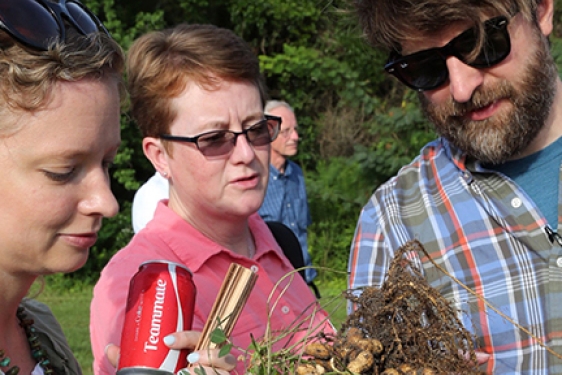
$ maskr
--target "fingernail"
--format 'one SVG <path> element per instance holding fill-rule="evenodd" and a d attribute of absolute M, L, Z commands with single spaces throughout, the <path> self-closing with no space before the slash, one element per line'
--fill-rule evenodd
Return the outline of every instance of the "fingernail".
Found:
<path fill-rule="evenodd" d="M 114 344 L 110 343 L 106 345 L 104 349 L 104 354 L 108 355 L 107 354 L 108 348 Z"/>
<path fill-rule="evenodd" d="M 169 336 L 164 337 L 163 342 L 168 346 L 173 345 L 175 342 L 176 341 L 175 336 L 171 335 L 167 335 Z"/>
<path fill-rule="evenodd" d="M 199 353 L 193 352 L 194 353 L 190 353 L 187 357 L 188 362 L 191 364 L 197 363 L 199 361 L 200 357 Z"/>

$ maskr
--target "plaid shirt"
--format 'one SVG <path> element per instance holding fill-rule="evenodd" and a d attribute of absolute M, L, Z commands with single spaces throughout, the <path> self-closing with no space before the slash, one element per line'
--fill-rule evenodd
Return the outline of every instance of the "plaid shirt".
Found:
<path fill-rule="evenodd" d="M 418 239 L 434 261 L 508 317 L 530 331 L 562 357 L 562 248 L 545 233 L 546 221 L 526 193 L 505 176 L 484 169 L 477 162 L 469 162 L 445 140 L 439 139 L 425 146 L 420 156 L 377 190 L 361 213 L 352 245 L 349 266 L 349 287 L 354 289 L 370 285 L 381 286 L 394 251 L 409 240 Z M 481 368 L 489 373 L 504 374 L 562 374 L 562 360 L 549 353 L 530 336 L 488 307 L 436 268 L 430 261 L 411 254 L 412 259 L 421 267 L 429 283 L 440 291 L 458 310 L 465 327 L 475 334 L 479 350 L 491 354 L 490 360 Z M 558 192 L 558 208 L 562 202 Z"/>

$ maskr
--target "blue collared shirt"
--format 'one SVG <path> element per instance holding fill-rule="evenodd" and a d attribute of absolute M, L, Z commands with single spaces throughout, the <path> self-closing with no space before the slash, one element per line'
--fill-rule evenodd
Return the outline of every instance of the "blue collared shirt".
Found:
<path fill-rule="evenodd" d="M 287 160 L 287 162 L 284 174 L 279 172 L 276 168 L 270 165 L 269 170 L 269 180 L 266 195 L 263 203 L 258 212 L 265 221 L 276 221 L 281 222 L 291 229 L 297 237 L 301 245 L 305 265 L 309 267 L 312 263 L 307 244 L 307 228 L 311 223 L 311 218 L 307 200 L 304 176 L 301 168 L 294 162 Z M 309 268 L 305 270 L 307 282 L 311 282 L 317 275 L 317 270 Z"/>

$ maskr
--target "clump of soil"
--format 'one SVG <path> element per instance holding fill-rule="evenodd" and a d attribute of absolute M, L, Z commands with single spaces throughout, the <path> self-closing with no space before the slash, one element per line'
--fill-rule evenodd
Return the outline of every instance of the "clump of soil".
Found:
<path fill-rule="evenodd" d="M 400 248 L 392 262 L 385 281 L 381 288 L 372 287 L 364 288 L 358 297 L 351 291 L 346 292 L 346 298 L 355 303 L 356 309 L 345 321 L 341 329 L 334 338 L 325 338 L 324 342 L 317 342 L 306 347 L 306 353 L 315 359 L 316 364 L 308 366 L 308 370 L 299 367 L 299 374 L 308 375 L 319 374 L 332 371 L 373 375 L 384 374 L 483 374 L 478 370 L 473 337 L 463 326 L 457 316 L 457 312 L 439 292 L 430 286 L 413 263 L 406 259 L 404 255 L 410 252 L 417 252 L 423 255 L 425 251 L 419 241 L 410 241 Z"/>

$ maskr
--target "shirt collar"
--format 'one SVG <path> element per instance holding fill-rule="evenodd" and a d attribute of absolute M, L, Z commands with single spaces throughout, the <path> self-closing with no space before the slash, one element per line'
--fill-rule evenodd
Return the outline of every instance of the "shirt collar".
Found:
<path fill-rule="evenodd" d="M 282 176 L 290 176 L 293 172 L 294 169 L 293 164 L 290 160 L 286 159 L 285 165 L 285 169 L 284 173 L 281 173 L 277 168 L 270 164 L 270 174 L 275 177 Z"/>
<path fill-rule="evenodd" d="M 196 273 L 212 256 L 226 256 L 231 257 L 233 261 L 238 260 L 245 260 L 248 259 L 216 243 L 201 233 L 175 212 L 167 206 L 169 200 L 163 200 L 158 203 L 153 220 L 148 223 L 145 230 L 150 231 L 166 243 L 184 264 L 189 264 L 189 268 Z M 255 260 L 269 252 L 274 252 L 279 256 L 282 252 L 279 246 L 273 237 L 266 224 L 257 213 L 253 213 L 248 219 L 250 230 L 254 238 L 256 247 Z M 200 251 L 185 251 L 186 245 L 193 249 L 200 249 Z"/>
<path fill-rule="evenodd" d="M 467 183 L 471 183 L 473 180 L 472 172 L 478 172 L 479 163 L 470 161 L 462 151 L 455 147 L 447 140 L 443 138 L 438 138 L 424 146 L 419 157 L 423 160 L 431 160 L 435 158 L 444 158 L 452 163 L 461 176 Z"/>

